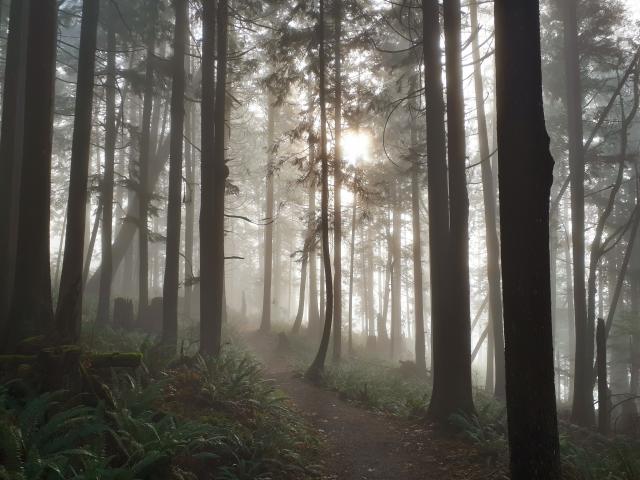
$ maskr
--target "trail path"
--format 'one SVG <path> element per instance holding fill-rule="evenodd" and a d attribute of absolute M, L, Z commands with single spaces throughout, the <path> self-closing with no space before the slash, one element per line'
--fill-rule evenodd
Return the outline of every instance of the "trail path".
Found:
<path fill-rule="evenodd" d="M 437 480 L 462 479 L 505 479 L 494 469 L 484 464 L 474 447 L 459 439 L 444 436 L 425 425 L 410 422 L 371 412 L 348 403 L 340 399 L 337 393 L 315 386 L 296 375 L 285 358 L 274 355 L 275 347 L 271 348 L 249 341 L 252 347 L 267 366 L 266 377 L 274 380 L 277 386 L 287 394 L 296 410 L 324 437 L 327 453 L 324 464 L 326 475 L 324 480 Z"/>

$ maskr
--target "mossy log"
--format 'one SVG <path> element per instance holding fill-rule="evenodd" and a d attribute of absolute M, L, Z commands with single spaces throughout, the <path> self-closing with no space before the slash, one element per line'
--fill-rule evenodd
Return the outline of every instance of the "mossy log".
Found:
<path fill-rule="evenodd" d="M 4 369 L 14 367 L 21 365 L 34 365 L 39 364 L 43 367 L 47 365 L 56 364 L 62 367 L 74 368 L 78 366 L 81 360 L 87 360 L 87 366 L 94 368 L 136 368 L 140 366 L 142 359 L 142 354 L 138 352 L 124 353 L 105 353 L 89 354 L 83 357 L 81 348 L 76 346 L 63 346 L 59 347 L 52 347 L 43 349 L 35 355 L 12 354 L 4 355 L 0 355 L 0 369 Z"/>

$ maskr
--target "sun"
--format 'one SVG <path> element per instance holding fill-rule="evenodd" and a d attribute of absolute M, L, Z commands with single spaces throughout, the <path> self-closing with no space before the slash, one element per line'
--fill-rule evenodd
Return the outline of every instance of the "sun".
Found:
<path fill-rule="evenodd" d="M 350 164 L 356 164 L 359 162 L 368 160 L 370 155 L 371 139 L 370 135 L 368 133 L 361 131 L 347 131 L 344 135 L 341 142 L 343 158 Z"/>

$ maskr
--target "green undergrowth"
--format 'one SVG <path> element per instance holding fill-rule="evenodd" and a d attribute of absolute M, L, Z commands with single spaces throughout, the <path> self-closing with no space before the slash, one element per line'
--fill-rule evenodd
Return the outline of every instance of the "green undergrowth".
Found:
<path fill-rule="evenodd" d="M 365 353 L 360 348 L 354 356 L 343 358 L 339 364 L 332 364 L 329 353 L 323 377 L 323 387 L 337 392 L 343 399 L 368 409 L 387 414 L 421 421 L 425 419 L 431 391 L 431 382 L 428 376 L 417 375 L 410 363 L 393 363 Z M 604 437 L 591 430 L 583 429 L 560 421 L 560 443 L 564 478 L 568 480 L 640 480 L 640 439 L 623 436 Z M 473 443 L 485 462 L 504 472 L 508 470 L 508 450 L 506 409 L 503 403 L 478 388 L 473 392 L 477 415 L 453 415 L 450 419 L 451 424 L 460 436 Z M 303 375 L 315 351 L 312 342 L 304 336 L 288 336 L 292 360 L 298 372 Z"/>
<path fill-rule="evenodd" d="M 197 355 L 168 358 L 155 344 L 151 337 L 101 329 L 88 333 L 96 351 L 142 351 L 145 356 L 144 365 L 135 371 L 112 369 L 94 377 L 89 387 L 76 391 L 37 392 L 24 380 L 8 380 L 0 386 L 0 480 L 46 480 L 61 479 L 104 480 L 289 479 L 317 478 L 320 474 L 314 466 L 319 452 L 318 440 L 301 420 L 289 409 L 280 392 L 269 382 L 264 380 L 260 365 L 244 350 L 229 340 L 218 358 L 204 358 Z"/>

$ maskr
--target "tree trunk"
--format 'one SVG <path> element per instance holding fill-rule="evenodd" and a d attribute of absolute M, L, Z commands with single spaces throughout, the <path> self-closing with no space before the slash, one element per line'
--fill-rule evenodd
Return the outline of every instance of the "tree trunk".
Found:
<path fill-rule="evenodd" d="M 109 25 L 107 33 L 107 69 L 105 87 L 105 101 L 106 105 L 105 126 L 105 160 L 103 177 L 101 182 L 102 220 L 101 241 L 102 245 L 101 256 L 101 271 L 99 295 L 96 322 L 104 325 L 110 322 L 110 307 L 113 271 L 112 252 L 113 195 L 116 134 L 116 116 L 115 97 L 117 85 L 116 80 L 116 35 L 114 27 Z"/>
<path fill-rule="evenodd" d="M 27 39 L 29 15 L 29 0 L 12 0 L 10 9 L 9 32 L 5 50 L 6 70 L 11 75 L 5 75 L 2 102 L 2 117 L 0 139 L 0 337 L 8 325 L 8 316 L 15 274 L 18 214 L 20 192 L 23 138 L 25 91 L 25 77 L 27 50 Z"/>
<path fill-rule="evenodd" d="M 79 252 L 84 252 L 88 177 L 92 120 L 95 57 L 99 10 L 99 0 L 84 0 L 83 4 L 74 123 L 69 191 L 67 206 L 66 240 L 64 250 L 64 258 L 56 314 L 56 325 L 59 337 L 67 343 L 76 343 L 80 336 L 82 313 L 83 257 Z"/>
<path fill-rule="evenodd" d="M 392 217 L 393 231 L 391 239 L 391 244 L 393 263 L 391 279 L 391 304 L 390 357 L 393 360 L 398 359 L 401 353 L 402 342 L 401 339 L 401 274 L 402 265 L 401 250 L 401 220 L 400 197 L 400 187 L 398 179 L 393 179 L 392 183 L 393 196 Z"/>
<path fill-rule="evenodd" d="M 167 234 L 163 292 L 163 317 L 162 342 L 173 352 L 177 347 L 178 325 L 178 299 L 180 260 L 180 247 L 183 161 L 183 157 L 185 76 L 185 47 L 188 24 L 188 0 L 173 0 L 175 12 L 175 24 L 172 69 L 171 122 L 169 185 L 167 213 Z"/>
<path fill-rule="evenodd" d="M 184 283 L 184 300 L 183 315 L 186 321 L 191 325 L 191 308 L 193 288 L 192 282 L 194 275 L 193 265 L 194 261 L 194 257 L 193 253 L 194 247 L 195 193 L 196 186 L 195 175 L 193 142 L 195 137 L 194 132 L 194 108 L 190 103 L 187 107 L 187 111 L 185 119 L 185 136 L 189 139 L 189 143 L 185 149 L 186 190 L 185 197 L 185 234 Z"/>
<path fill-rule="evenodd" d="M 221 346 L 224 279 L 224 200 L 226 179 L 229 173 L 225 160 L 225 120 L 228 30 L 228 0 L 219 0 L 216 11 L 214 0 L 208 0 L 204 3 L 203 20 L 205 27 L 205 39 L 206 51 L 203 45 L 203 58 L 206 63 L 203 67 L 202 158 L 202 192 L 200 226 L 201 248 L 201 353 L 218 356 Z M 214 11 L 217 19 L 217 47 L 215 56 L 213 47 Z M 214 100 L 213 69 L 214 57 L 217 62 Z"/>
<path fill-rule="evenodd" d="M 597 321 L 597 332 L 596 336 L 597 352 L 597 367 L 598 389 L 598 429 L 600 434 L 605 435 L 609 434 L 609 421 L 610 417 L 609 404 L 609 393 L 607 377 L 607 349 L 606 345 L 607 341 L 604 320 L 600 318 Z"/>
<path fill-rule="evenodd" d="M 342 80 L 341 60 L 342 12 L 342 0 L 334 0 L 335 50 L 335 84 L 334 88 L 335 98 L 334 102 L 335 118 L 334 142 L 335 146 L 334 171 L 334 288 L 333 336 L 333 362 L 340 362 L 342 347 L 342 217 L 341 193 L 342 185 Z"/>
<path fill-rule="evenodd" d="M 138 324 L 146 323 L 145 315 L 149 302 L 148 258 L 149 254 L 148 231 L 148 217 L 149 203 L 151 195 L 149 177 L 149 171 L 151 144 L 151 121 L 153 105 L 154 87 L 153 83 L 154 75 L 153 61 L 155 54 L 155 27 L 153 22 L 149 27 L 146 49 L 146 58 L 142 123 L 139 151 L 138 181 L 137 212 L 138 225 L 139 279 Z M 131 228 L 131 239 L 135 229 Z M 154 8 L 153 1 L 150 8 Z"/>
<path fill-rule="evenodd" d="M 321 134 L 320 138 L 321 146 L 321 180 L 322 184 L 321 197 L 321 221 L 322 249 L 326 290 L 325 318 L 322 337 L 318 352 L 307 372 L 307 377 L 315 381 L 319 380 L 323 371 L 331 333 L 333 306 L 333 280 L 331 272 L 331 261 L 329 247 L 329 229 L 328 210 L 329 198 L 327 144 L 327 134 L 326 129 L 327 117 L 326 113 L 325 56 L 325 39 L 324 0 L 319 0 L 320 7 L 319 26 L 319 98 L 321 114 Z"/>
<path fill-rule="evenodd" d="M 500 231 L 501 235 L 506 367 L 506 390 L 511 476 L 513 480 L 531 479 L 554 480 L 561 477 L 555 396 L 550 286 L 549 230 L 549 200 L 554 163 L 549 150 L 549 138 L 545 127 L 542 97 L 539 9 L 539 1 L 519 2 L 496 0 L 495 7 L 496 85 L 498 122 L 499 176 Z"/>
<path fill-rule="evenodd" d="M 264 240 L 264 266 L 263 297 L 262 314 L 260 327 L 260 331 L 264 333 L 269 333 L 271 329 L 272 282 L 273 254 L 274 203 L 274 148 L 275 108 L 272 100 L 269 96 L 267 110 L 267 135 L 268 139 L 267 152 L 266 186 L 265 209 L 265 220 L 266 222 Z"/>
<path fill-rule="evenodd" d="M 505 394 L 504 375 L 504 350 L 502 302 L 500 288 L 499 245 L 497 229 L 497 211 L 493 175 L 491 167 L 487 124 L 484 103 L 484 93 L 479 42 L 478 8 L 477 3 L 473 2 L 470 5 L 472 36 L 472 43 L 474 67 L 474 79 L 481 167 L 485 220 L 487 257 L 487 271 L 489 287 L 489 312 L 492 328 L 492 333 L 490 337 L 493 341 L 495 360 L 495 386 L 494 393 L 496 397 L 503 399 Z"/>
<path fill-rule="evenodd" d="M 448 246 L 443 247 L 449 270 L 448 278 L 433 279 L 432 286 L 439 281 L 448 281 L 443 300 L 448 303 L 448 319 L 437 326 L 438 334 L 433 346 L 439 350 L 434 355 L 433 373 L 434 377 L 433 393 L 429 407 L 429 415 L 434 420 L 446 422 L 454 412 L 474 412 L 471 379 L 470 322 L 468 252 L 468 198 L 466 184 L 464 114 L 464 99 L 462 89 L 462 71 L 460 29 L 460 0 L 445 0 L 444 5 L 444 23 L 447 79 L 447 107 L 449 178 L 449 200 L 450 218 Z"/>
<path fill-rule="evenodd" d="M 413 265 L 415 332 L 415 359 L 418 370 L 426 373 L 425 329 L 424 322 L 423 289 L 420 208 L 420 197 L 421 193 L 420 178 L 422 171 L 418 149 L 418 135 L 416 123 L 418 112 L 414 99 L 411 106 L 410 116 L 411 126 L 411 158 L 413 163 L 411 171 L 412 226 L 413 240 L 412 250 L 413 254 Z M 411 95 L 416 91 L 416 79 L 414 75 L 411 81 Z"/>
<path fill-rule="evenodd" d="M 350 269 L 349 270 L 349 294 L 348 327 L 348 349 L 349 355 L 353 355 L 353 290 L 354 270 L 355 240 L 357 204 L 357 199 L 356 192 L 353 192 L 352 218 L 351 227 Z M 368 331 L 363 332 L 368 336 Z"/>
<path fill-rule="evenodd" d="M 10 312 L 11 326 L 4 340 L 5 346 L 13 346 L 20 340 L 30 336 L 49 333 L 53 326 L 53 317 L 50 266 L 49 220 L 50 216 L 51 164 L 57 35 L 57 2 L 53 0 L 41 0 L 36 8 L 30 9 L 29 15 L 25 86 L 24 131 L 30 133 L 23 138 L 23 152 L 19 207 L 15 275 Z"/>
<path fill-rule="evenodd" d="M 594 326 L 589 324 L 587 316 L 585 280 L 585 253 L 584 172 L 583 128 L 582 119 L 582 97 L 578 45 L 577 20 L 577 0 L 565 0 L 564 5 L 564 31 L 566 82 L 566 104 L 568 121 L 570 180 L 573 262 L 574 305 L 575 313 L 576 348 L 575 359 L 574 392 L 571 420 L 582 426 L 594 425 L 593 388 L 591 377 L 593 361 Z"/>
<path fill-rule="evenodd" d="M 305 298 L 306 292 L 306 283 L 308 259 L 308 243 L 309 237 L 307 236 L 303 246 L 302 261 L 300 279 L 300 285 L 298 307 L 293 327 L 292 328 L 292 334 L 298 334 L 301 327 L 304 313 Z"/>

